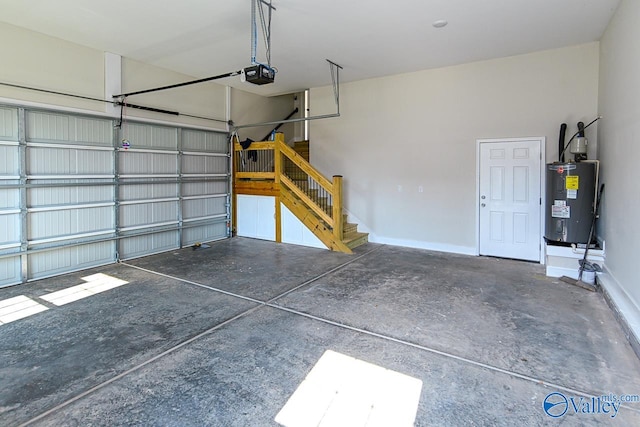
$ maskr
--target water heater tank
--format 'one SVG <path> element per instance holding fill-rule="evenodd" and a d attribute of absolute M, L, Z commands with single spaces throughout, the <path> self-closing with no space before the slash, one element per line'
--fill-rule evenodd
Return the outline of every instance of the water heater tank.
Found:
<path fill-rule="evenodd" d="M 581 244 L 587 243 L 593 218 L 595 191 L 596 168 L 594 163 L 581 162 L 573 163 L 556 163 L 547 164 L 546 179 L 546 225 L 545 238 L 550 242 L 557 242 Z"/>

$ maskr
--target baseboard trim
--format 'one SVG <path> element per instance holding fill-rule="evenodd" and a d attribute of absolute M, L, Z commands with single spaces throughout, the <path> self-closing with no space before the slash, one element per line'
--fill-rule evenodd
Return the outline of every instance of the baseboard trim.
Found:
<path fill-rule="evenodd" d="M 476 256 L 478 255 L 475 247 L 468 247 L 422 241 L 410 240 L 393 238 L 381 236 L 377 234 L 367 226 L 364 222 L 351 212 L 345 208 L 349 221 L 350 222 L 358 223 L 358 231 L 369 233 L 368 241 L 372 243 L 385 244 L 393 246 L 407 247 L 412 248 L 430 250 L 434 251 L 458 254 Z"/>
<path fill-rule="evenodd" d="M 450 253 L 475 256 L 477 255 L 474 247 L 468 247 L 421 241 L 408 240 L 391 238 L 379 236 L 370 236 L 369 241 L 373 243 L 387 244 L 387 245 L 429 250 Z"/>
<path fill-rule="evenodd" d="M 629 296 L 615 278 L 608 270 L 605 265 L 603 273 L 598 274 L 597 279 L 605 299 L 615 316 L 632 348 L 640 359 L 640 309 Z"/>

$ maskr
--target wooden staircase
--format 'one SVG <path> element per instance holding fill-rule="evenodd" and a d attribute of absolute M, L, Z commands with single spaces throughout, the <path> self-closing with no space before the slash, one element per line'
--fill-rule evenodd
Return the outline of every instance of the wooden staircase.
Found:
<path fill-rule="evenodd" d="M 290 191 L 286 189 L 281 193 L 283 203 L 299 218 L 316 236 L 321 233 L 326 235 L 325 239 L 331 241 L 330 249 L 347 252 L 344 247 L 353 249 L 368 242 L 368 233 L 358 232 L 358 223 L 347 223 L 347 214 L 342 213 L 342 236 L 339 242 L 333 242 L 334 238 L 327 239 L 329 234 L 333 234 L 332 228 L 328 226 L 327 222 L 323 220 L 322 216 L 315 214 L 312 209 L 308 209 L 294 191 Z M 319 189 L 310 188 L 307 180 L 298 176 L 298 179 L 292 180 L 293 184 L 318 205 L 322 208 L 324 213 L 330 215 L 333 210 L 333 206 L 328 198 L 320 195 Z M 295 176 L 296 172 L 294 168 L 289 166 L 288 176 Z"/>
<path fill-rule="evenodd" d="M 276 140 L 252 143 L 250 150 L 273 150 L 273 169 L 269 171 L 251 171 L 239 170 L 242 148 L 235 142 L 234 167 L 234 194 L 275 195 L 277 205 L 281 202 L 320 240 L 331 250 L 348 253 L 352 253 L 352 249 L 368 242 L 368 233 L 358 232 L 357 224 L 347 222 L 347 215 L 343 213 L 342 196 L 342 176 L 334 176 L 332 181 L 321 175 L 308 161 L 308 142 L 297 143 L 293 149 L 285 144 L 281 134 L 276 134 Z M 279 238 L 277 225 L 276 240 Z M 279 209 L 275 210 L 277 217 Z"/>
<path fill-rule="evenodd" d="M 349 248 L 353 249 L 366 243 L 368 243 L 368 233 L 360 232 L 358 230 L 358 224 L 354 223 L 347 223 L 347 215 L 343 214 L 344 227 L 343 228 L 343 241 Z"/>

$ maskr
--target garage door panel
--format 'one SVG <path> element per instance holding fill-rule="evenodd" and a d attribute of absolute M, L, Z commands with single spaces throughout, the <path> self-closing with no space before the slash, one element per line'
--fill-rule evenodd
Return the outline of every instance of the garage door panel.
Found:
<path fill-rule="evenodd" d="M 71 236 L 81 234 L 102 232 L 114 229 L 115 223 L 115 217 L 112 205 L 102 207 L 71 209 L 31 212 L 29 216 L 28 239 L 33 240 L 49 239 L 58 237 Z"/>
<path fill-rule="evenodd" d="M 26 115 L 26 134 L 27 141 L 34 142 L 55 142 L 69 144 L 91 145 L 102 146 L 113 146 L 113 122 L 109 120 L 47 112 L 33 111 L 28 111 Z"/>
<path fill-rule="evenodd" d="M 18 139 L 18 110 L 14 108 L 0 107 L 0 139 L 15 141 L 19 140 Z"/>
<path fill-rule="evenodd" d="M 227 228 L 226 221 L 222 221 L 214 224 L 185 228 L 183 232 L 183 246 L 189 246 L 199 242 L 203 242 L 223 239 L 227 237 Z"/>
<path fill-rule="evenodd" d="M 227 135 L 222 133 L 216 133 L 193 130 L 183 130 L 182 135 L 182 149 L 185 151 L 195 151 L 221 153 L 227 153 L 229 144 Z"/>
<path fill-rule="evenodd" d="M 81 204 L 111 202 L 113 201 L 113 185 L 94 185 L 73 186 L 75 184 L 66 180 L 62 182 L 51 180 L 38 180 L 31 182 L 37 184 L 68 184 L 68 186 L 62 187 L 57 187 L 29 188 L 27 191 L 27 203 L 30 208 L 39 207 L 70 204 Z M 85 180 L 83 184 L 89 183 Z"/>
<path fill-rule="evenodd" d="M 0 213 L 0 247 L 10 244 L 16 243 L 19 244 L 20 242 L 20 213 L 10 214 L 4 214 Z"/>
<path fill-rule="evenodd" d="M 109 151 L 103 151 L 50 147 L 52 148 L 36 147 L 28 147 L 28 159 L 27 170 L 29 175 L 113 175 L 112 157 L 114 155 Z"/>
<path fill-rule="evenodd" d="M 151 175 L 155 174 L 168 175 L 177 175 L 177 154 L 173 153 L 155 153 L 137 152 L 129 150 L 120 152 L 119 161 L 119 173 L 123 175 Z"/>
<path fill-rule="evenodd" d="M 144 256 L 155 253 L 163 252 L 179 248 L 179 235 L 177 231 L 170 231 L 168 232 L 162 232 L 154 234 L 123 238 L 120 242 L 120 258 L 124 260 Z"/>
<path fill-rule="evenodd" d="M 0 258 L 0 287 L 12 285 L 17 284 L 21 282 L 21 261 L 19 256 L 14 256 L 16 257 Z"/>
<path fill-rule="evenodd" d="M 33 253 L 28 255 L 29 265 L 29 279 L 37 279 L 107 264 L 115 262 L 115 242 L 111 241 L 106 241 L 77 246 L 62 248 L 58 248 L 54 250 Z"/>
<path fill-rule="evenodd" d="M 127 123 L 123 129 L 123 135 L 130 143 L 131 148 L 138 149 L 154 149 L 177 150 L 178 130 L 175 128 L 132 123 Z"/>
<path fill-rule="evenodd" d="M 189 174 L 213 174 L 226 173 L 228 166 L 229 159 L 227 157 L 211 156 L 183 155 L 182 160 L 182 173 Z"/>
<path fill-rule="evenodd" d="M 192 183 L 187 183 L 183 184 L 182 191 L 182 196 L 198 196 L 202 195 L 223 194 L 227 193 L 229 185 L 227 180 L 217 180 L 215 181 L 198 182 Z"/>
<path fill-rule="evenodd" d="M 19 175 L 19 165 L 18 148 L 17 143 L 14 145 L 5 145 L 0 142 L 0 176 L 13 176 L 15 177 Z"/>
<path fill-rule="evenodd" d="M 124 228 L 157 224 L 163 224 L 171 222 L 177 223 L 178 201 L 170 201 L 168 202 L 160 202 L 123 205 L 120 206 L 120 226 Z"/>
<path fill-rule="evenodd" d="M 183 200 L 183 217 L 185 220 L 190 219 L 201 218 L 211 216 L 226 214 L 226 197 L 219 197 L 217 198 L 212 198 L 188 200 Z"/>
<path fill-rule="evenodd" d="M 18 188 L 0 188 L 0 210 L 11 209 L 15 209 L 19 208 L 20 192 Z M 0 180 L 0 185 L 15 185 L 19 184 L 19 180 Z"/>
<path fill-rule="evenodd" d="M 119 187 L 120 200 L 126 201 L 165 198 L 178 197 L 178 184 L 169 183 L 165 184 L 132 184 L 125 180 L 123 185 Z"/>

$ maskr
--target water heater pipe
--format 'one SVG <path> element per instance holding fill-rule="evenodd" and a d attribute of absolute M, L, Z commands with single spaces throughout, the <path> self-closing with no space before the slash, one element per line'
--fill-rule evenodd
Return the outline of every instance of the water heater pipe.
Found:
<path fill-rule="evenodd" d="M 595 212 L 598 201 L 599 176 L 600 168 L 600 161 L 598 160 L 583 160 L 582 163 L 594 163 L 596 164 L 595 183 L 595 191 L 593 209 L 594 214 L 595 216 Z"/>
<path fill-rule="evenodd" d="M 578 130 L 570 139 L 566 144 L 563 149 L 560 153 L 559 157 L 561 157 L 569 146 L 572 140 L 581 133 L 584 133 L 584 129 L 585 130 L 594 123 L 599 120 L 603 118 L 602 116 L 598 116 L 592 121 L 581 129 Z"/>
<path fill-rule="evenodd" d="M 566 123 L 562 123 L 560 127 L 559 142 L 559 154 L 558 161 L 560 162 L 564 162 L 564 156 L 563 154 L 564 150 L 563 150 L 565 142 L 567 125 Z"/>

